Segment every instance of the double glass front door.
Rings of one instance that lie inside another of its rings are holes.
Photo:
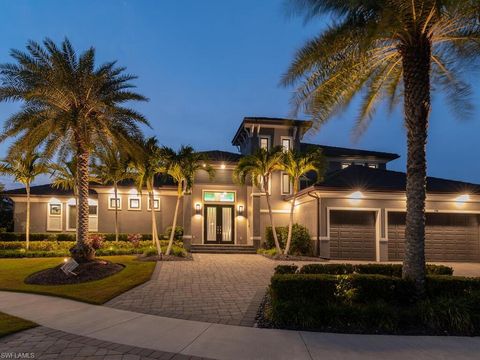
[[[204,228],[204,235],[205,243],[234,243],[234,206],[230,205],[205,205],[204,209],[205,212],[204,217],[205,221]]]

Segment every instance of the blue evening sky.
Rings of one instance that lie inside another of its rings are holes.
[[[321,20],[304,26],[302,19],[289,19],[285,13],[282,0],[247,0],[239,1],[217,0],[96,0],[21,0],[9,1],[3,0],[0,4],[0,63],[9,61],[9,49],[23,49],[28,39],[39,41],[48,36],[58,42],[67,36],[78,51],[93,45],[97,50],[97,60],[101,62],[115,59],[130,72],[140,77],[136,82],[139,91],[150,98],[150,102],[135,106],[151,121],[153,129],[145,129],[146,135],[156,135],[162,144],[177,147],[181,144],[190,144],[200,150],[217,149],[235,151],[230,142],[243,116],[288,117],[291,110],[289,103],[291,90],[278,86],[280,76],[286,69],[296,49],[326,25]],[[429,175],[480,183],[480,170],[477,159],[480,125],[478,107],[472,119],[460,121],[452,117],[441,97],[435,96],[430,128],[428,148]],[[317,133],[307,136],[306,141],[337,146],[354,147],[399,153],[402,157],[391,163],[390,168],[404,172],[406,140],[400,111],[390,115],[380,110],[365,134],[356,142],[352,142],[351,133],[355,118],[355,106],[330,122]],[[16,109],[18,105],[1,103],[0,108],[0,122]],[[4,157],[8,144],[0,144],[0,157]],[[0,178],[9,187],[15,186],[10,179]],[[477,83],[477,74],[471,74],[472,83]],[[47,182],[48,178],[42,178],[37,183]],[[479,99],[477,90],[475,102]]]

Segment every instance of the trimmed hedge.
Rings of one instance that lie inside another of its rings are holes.
[[[402,264],[321,264],[305,264],[299,271],[297,266],[294,272],[291,265],[280,265],[276,267],[275,274],[293,273],[297,272],[301,274],[328,274],[332,275],[361,274],[372,274],[383,275],[393,277],[402,277]],[[442,265],[426,264],[426,270],[428,275],[453,275],[453,268]]]
[[[30,233],[30,241],[75,241],[76,237],[75,233]],[[4,233],[0,233],[0,241],[25,241],[25,233],[6,232]],[[106,241],[115,241],[115,233],[94,233],[96,234],[104,236]],[[119,236],[119,241],[128,241],[128,233],[120,233]],[[152,235],[150,234],[142,234],[142,240],[152,240]]]
[[[313,274],[273,275],[270,288],[271,306],[266,313],[268,319],[278,327],[343,332],[409,334],[480,335],[480,279],[476,279],[446,276],[427,276],[427,298],[420,301],[415,301],[413,283],[393,276],[357,274],[343,275]]]
[[[290,250],[290,254],[297,255],[311,255],[312,253],[311,238],[307,228],[299,224],[293,224],[292,229],[292,237]],[[277,236],[281,247],[283,250],[285,247],[288,235],[288,226],[283,226],[281,227],[276,227]],[[274,241],[272,227],[270,226],[266,228],[266,248],[269,249],[275,248],[275,243]]]

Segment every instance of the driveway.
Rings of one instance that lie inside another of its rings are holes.
[[[293,263],[273,261],[259,255],[207,254],[193,254],[194,261],[175,261],[158,263],[155,271],[150,281],[117,297],[106,304],[108,306],[129,311],[175,318],[233,325],[254,326],[255,316],[275,268],[278,264]],[[456,275],[471,276],[480,276],[480,264],[453,263],[448,265],[453,266]],[[296,262],[301,266],[308,262]]]

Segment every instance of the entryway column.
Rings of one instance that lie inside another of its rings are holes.
[[[183,235],[183,239],[184,247],[189,251],[191,246],[192,240],[192,225],[191,227],[192,219],[192,198],[191,193],[183,196],[183,228],[184,232]]]

